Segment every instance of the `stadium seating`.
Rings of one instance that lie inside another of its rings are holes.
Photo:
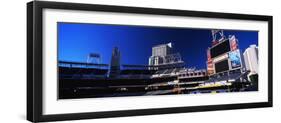
[[[96,76],[94,75],[101,76],[106,76],[108,71],[109,70],[104,69],[90,68],[75,68],[63,67],[59,67],[59,76],[62,77],[70,78],[77,77],[90,76],[88,75],[92,76]]]

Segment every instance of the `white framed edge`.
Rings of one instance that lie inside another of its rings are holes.
[[[70,10],[52,9],[43,9],[42,31],[43,57],[43,91],[42,110],[44,115],[93,112],[116,111],[124,110],[147,109],[194,106],[229,104],[251,103],[260,102],[268,102],[268,30],[268,22],[264,21],[246,20],[223,19],[215,18],[191,17],[181,17],[174,16],[171,18],[170,16],[162,15],[133,14],[127,13],[104,12],[88,11]],[[57,100],[57,26],[57,22],[68,22],[91,23],[111,24],[134,25],[159,26],[172,27],[199,28],[213,28],[220,29],[243,30],[254,30],[259,31],[258,37],[259,53],[259,87],[257,92],[224,93],[220,94],[180,95],[154,96],[121,97],[107,98],[97,98],[65,100]]]

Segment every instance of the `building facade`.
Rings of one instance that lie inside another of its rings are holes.
[[[259,64],[258,61],[258,47],[255,45],[250,45],[245,51],[243,54],[245,63],[245,66],[246,70],[250,71],[251,74],[258,74],[258,69],[259,71],[258,64]]]
[[[174,53],[172,48],[172,43],[166,43],[168,44],[163,44],[157,45],[153,47],[152,48],[152,54],[149,58],[149,66],[153,66],[156,70],[163,69],[174,68],[179,67],[183,67],[184,63],[181,58],[181,57],[180,53]]]
[[[152,49],[152,55],[149,59],[149,65],[160,65],[166,63],[165,58],[167,56],[172,53],[172,44],[170,43],[166,44],[163,44],[155,46]]]

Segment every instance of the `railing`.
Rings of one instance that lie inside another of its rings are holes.
[[[59,67],[67,67],[72,68],[72,67],[87,68],[107,68],[110,66],[107,64],[97,64],[91,63],[77,62],[62,61],[59,61],[58,64]]]

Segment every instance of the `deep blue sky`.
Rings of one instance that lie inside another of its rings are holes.
[[[172,42],[175,52],[179,52],[188,67],[206,68],[206,49],[211,46],[212,38],[210,29],[200,29],[182,28],[160,27],[136,26],[114,25],[93,24],[71,23],[63,23],[59,22],[58,25],[58,55],[58,59],[62,61],[67,61],[86,62],[88,53],[99,53],[102,57],[102,63],[109,64],[113,47],[117,46],[121,52],[121,64],[137,64],[148,65],[148,59],[152,53],[152,47],[156,45]],[[240,50],[244,51],[249,45],[254,44],[258,45],[258,32],[254,31],[246,31],[224,30],[225,36],[234,35],[238,38]]]

